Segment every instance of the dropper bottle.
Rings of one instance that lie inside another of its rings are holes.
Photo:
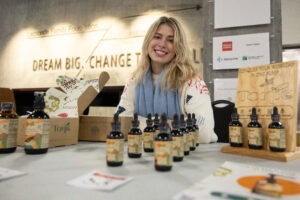
[[[134,118],[132,121],[132,127],[129,132],[128,135],[128,157],[131,158],[140,158],[142,154],[142,132],[139,126],[140,123],[138,119],[138,114],[136,113],[134,113]]]
[[[120,127],[121,125],[119,119],[119,117],[117,113],[115,113],[113,118],[113,122],[111,124],[111,128],[112,128],[111,132],[107,135],[106,142],[106,161],[108,166],[120,166],[123,164],[124,154],[124,134],[120,131]]]
[[[193,126],[195,131],[195,134],[196,146],[199,146],[199,128],[197,124],[197,120],[195,116],[195,113],[192,113]]]
[[[184,148],[183,133],[180,129],[179,123],[179,119],[177,114],[175,114],[173,118],[172,127],[171,133],[173,142],[172,146],[173,150],[173,161],[182,161],[184,156]]]
[[[33,106],[34,111],[28,116],[26,120],[25,135],[25,141],[24,150],[26,154],[42,154],[47,153],[49,145],[50,125],[50,118],[48,114],[44,112],[45,104],[44,98],[45,94],[44,92],[34,92],[34,96],[35,98]]]
[[[184,150],[184,154],[185,156],[189,155],[190,150],[189,141],[189,133],[186,128],[186,123],[185,118],[183,114],[181,114],[180,117],[180,130],[181,130],[183,134]]]
[[[272,122],[269,124],[268,129],[268,133],[269,147],[271,151],[276,152],[284,152],[286,149],[286,134],[285,129],[281,122],[280,121],[280,115],[279,115],[277,107],[273,107],[273,113],[271,116]]]
[[[258,121],[258,117],[256,113],[256,108],[252,108],[252,112],[250,116],[251,121],[249,123],[247,127],[248,135],[248,147],[252,149],[261,149],[263,148],[262,139],[262,127],[260,123]]]
[[[229,123],[229,133],[230,145],[233,147],[241,147],[243,146],[242,133],[242,124],[239,120],[239,116],[237,112],[237,108],[235,108],[234,107],[233,112],[231,115],[231,121]]]
[[[17,147],[17,138],[18,120],[18,116],[13,110],[13,103],[11,102],[3,102],[1,103],[0,122],[0,153],[14,153]]]
[[[151,116],[150,112],[147,116],[147,118],[146,123],[148,125],[144,128],[143,135],[143,142],[144,152],[154,152],[154,138],[155,130],[153,126],[152,114]]]
[[[189,141],[190,151],[195,151],[196,147],[196,139],[195,130],[193,125],[193,121],[191,117],[191,115],[192,114],[188,113],[187,123],[187,127],[186,128],[189,133]]]
[[[155,140],[155,151],[154,155],[155,159],[155,169],[158,171],[170,171],[172,168],[173,163],[172,146],[172,137],[170,133],[169,132],[168,133],[169,127],[166,114],[161,115],[160,132],[157,136]]]
[[[158,135],[160,131],[159,130],[160,126],[159,128],[159,117],[158,113],[155,113],[155,116],[153,122],[154,122],[154,126],[153,124],[155,130],[154,139],[155,139],[157,135]]]

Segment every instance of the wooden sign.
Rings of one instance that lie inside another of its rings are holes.
[[[240,117],[240,121],[243,125],[243,140],[244,148],[224,147],[221,152],[238,154],[275,160],[286,161],[300,157],[300,153],[297,149],[297,140],[296,136],[297,128],[297,119],[298,91],[297,84],[298,66],[297,61],[291,61],[289,62],[277,63],[267,65],[243,68],[240,68],[238,74],[237,98],[235,103]],[[285,128],[286,132],[286,151],[281,153],[272,152],[269,150],[267,128],[272,121],[271,116],[274,106],[276,106],[280,115],[280,120]],[[259,124],[260,122],[263,127],[263,150],[254,150],[248,148],[248,144],[247,126],[250,121],[250,115],[253,107],[255,107],[257,111]]]

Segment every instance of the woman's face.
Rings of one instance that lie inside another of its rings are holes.
[[[160,73],[164,66],[168,63],[173,59],[175,55],[174,42],[174,32],[172,28],[166,24],[161,24],[158,28],[156,32],[150,42],[148,48],[148,52],[151,59],[151,65],[154,73]]]

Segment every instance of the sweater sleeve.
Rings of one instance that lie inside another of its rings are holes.
[[[194,79],[187,82],[184,87],[182,91],[182,95],[184,108],[186,113],[194,113],[196,117],[199,128],[199,143],[205,143],[216,142],[218,138],[214,131],[214,121],[213,112],[211,104],[211,101],[208,89],[205,83],[201,77],[198,77]]]
[[[136,79],[132,78],[128,80],[124,88],[123,92],[121,96],[120,101],[117,107],[117,111],[116,112],[121,115],[128,116],[133,116],[134,108],[135,84],[135,80]]]

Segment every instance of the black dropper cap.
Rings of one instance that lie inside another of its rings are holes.
[[[252,108],[252,112],[250,116],[250,119],[256,121],[258,120],[258,117],[256,113],[256,108]]]
[[[273,109],[273,114],[271,116],[272,121],[275,122],[279,122],[280,119],[280,115],[278,114],[278,110],[276,106],[274,106]]]
[[[159,117],[158,113],[155,113],[154,124],[154,125],[159,126]]]
[[[154,126],[153,125],[152,115],[149,113],[147,116],[147,118],[146,123],[148,127]]]
[[[163,133],[168,133],[169,127],[169,126],[167,122],[167,117],[165,113],[164,112],[161,116],[160,128],[160,132]]]
[[[43,92],[34,92],[34,96],[35,98],[33,106],[34,109],[44,109],[45,107],[45,103],[44,99],[45,93]]]
[[[187,124],[187,126],[193,126],[193,120],[190,113],[188,113]]]
[[[2,102],[1,105],[1,110],[4,111],[12,111],[13,107],[13,103],[11,102]]]
[[[273,184],[278,182],[276,181],[275,176],[274,174],[270,174],[270,175],[271,176],[266,179],[268,183],[273,183]]]
[[[138,128],[140,123],[138,119],[138,114],[136,113],[134,113],[134,119],[132,121],[132,127],[134,128]]]
[[[231,118],[234,122],[235,121],[239,120],[239,116],[237,112],[237,108],[235,106],[233,109],[233,113],[231,114]]]
[[[178,129],[180,124],[179,123],[179,119],[177,114],[175,114],[173,118],[172,127],[174,129]]]
[[[186,128],[186,122],[184,118],[184,114],[181,114],[180,117],[180,128]]]
[[[197,120],[196,121],[195,113],[192,113],[192,117],[193,125],[195,125]]]
[[[113,122],[111,123],[112,131],[120,131],[120,124],[119,117],[117,113],[114,114]]]

